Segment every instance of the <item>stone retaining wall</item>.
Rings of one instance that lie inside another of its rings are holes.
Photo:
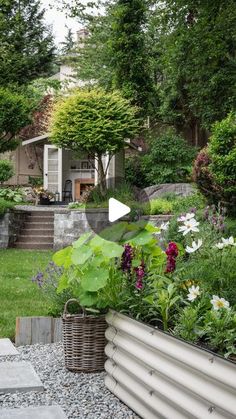
[[[0,248],[5,248],[12,247],[17,239],[18,236],[20,231],[24,224],[27,213],[24,211],[14,210],[10,210],[12,211],[8,211],[1,217],[0,218]]]
[[[3,249],[8,247],[9,239],[9,212],[6,212],[0,219],[0,248],[2,248]]]
[[[90,232],[101,230],[107,226],[108,214],[108,209],[91,209],[85,212],[80,210],[73,210],[65,209],[63,210],[59,210],[54,212],[54,249],[57,250],[66,246],[70,245],[83,234],[87,232],[92,231]],[[158,226],[163,222],[168,221],[171,217],[171,215],[153,215],[151,216],[146,216],[141,218],[151,222]]]
[[[83,234],[90,231],[96,231],[104,228],[107,226],[108,214],[108,209],[93,209],[85,211],[71,210],[64,209],[66,210],[59,210],[54,212],[54,249],[56,250],[69,245]],[[89,216],[89,222],[87,221]]]

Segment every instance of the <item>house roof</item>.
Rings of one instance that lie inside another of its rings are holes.
[[[49,138],[50,137],[50,133],[45,133],[45,134],[26,140],[22,141],[22,145],[24,146],[37,142],[45,140]],[[129,147],[137,151],[142,151],[142,147],[138,146],[133,143],[132,143],[130,139],[128,139],[124,141]]]
[[[22,145],[24,146],[37,142],[44,140],[45,140],[51,135],[48,133],[29,139],[22,141]]]

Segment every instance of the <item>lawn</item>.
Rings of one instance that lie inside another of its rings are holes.
[[[8,337],[14,340],[15,330],[15,320],[17,316],[34,316],[47,315],[48,313],[49,301],[31,280],[32,276],[40,269],[44,268],[50,260],[52,255],[52,251],[35,251],[12,249],[8,249],[6,250],[0,250],[0,337]]]

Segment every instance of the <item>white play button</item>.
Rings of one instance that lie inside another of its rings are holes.
[[[129,213],[130,213],[131,210],[128,206],[113,198],[110,198],[109,201],[109,222],[114,222],[121,218]]]

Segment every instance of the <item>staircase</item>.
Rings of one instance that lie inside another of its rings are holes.
[[[53,248],[54,234],[54,211],[43,211],[32,211],[28,213],[26,220],[22,229],[21,230],[16,242],[15,241],[14,247],[21,249],[33,249],[44,250]]]

